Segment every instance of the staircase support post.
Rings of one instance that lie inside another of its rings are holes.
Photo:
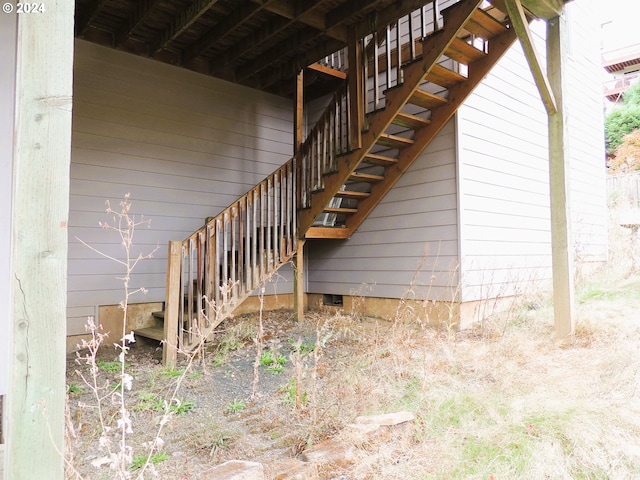
[[[563,15],[547,21],[547,68],[549,80],[556,101],[557,111],[549,116],[549,159],[552,248],[554,315],[556,338],[561,339],[574,334],[575,325],[574,287],[573,282],[573,265],[570,220],[569,181],[570,164],[567,144],[568,134],[566,104],[563,94],[563,88],[567,83],[566,77],[568,37],[568,31],[565,17]]]
[[[297,239],[297,245],[294,268],[295,272],[294,283],[294,310],[297,321],[301,322],[304,320],[305,300],[304,277],[304,251],[305,239]]]
[[[179,338],[179,324],[180,302],[182,297],[180,276],[181,268],[181,256],[182,242],[178,241],[170,241],[168,248],[168,266],[166,284],[166,293],[164,327],[163,360],[163,365],[168,366],[175,366],[177,362],[177,354]]]
[[[348,36],[348,82],[349,104],[349,150],[353,151],[362,147],[362,136],[364,113],[364,86],[363,63],[363,46],[355,34],[355,29],[350,29]]]
[[[294,115],[294,155],[297,155],[300,151],[304,141],[303,128],[304,130],[304,97],[303,93],[304,89],[304,70],[301,70],[296,77]]]

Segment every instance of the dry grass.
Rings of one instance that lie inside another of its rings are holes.
[[[554,341],[551,301],[541,296],[524,300],[486,319],[480,327],[467,331],[426,328],[418,321],[401,322],[322,312],[309,312],[303,325],[294,322],[289,312],[267,313],[265,328],[269,348],[289,356],[285,371],[279,377],[260,371],[256,398],[251,400],[255,346],[249,339],[255,332],[256,318],[237,319],[204,354],[203,365],[185,380],[185,397],[195,401],[195,411],[175,417],[167,428],[164,450],[170,458],[157,466],[161,478],[198,479],[211,466],[233,458],[264,462],[269,479],[275,477],[278,462],[328,437],[338,437],[354,445],[358,462],[344,469],[321,467],[321,479],[341,478],[350,480],[389,479],[640,479],[640,317],[636,308],[640,297],[640,277],[620,267],[591,273],[577,289],[578,319],[576,334],[570,341]],[[414,422],[392,429],[388,441],[368,442],[350,437],[346,426],[358,415],[390,412],[408,409],[417,415]],[[161,368],[131,364],[141,389],[162,393],[171,380],[161,376]],[[77,461],[91,460],[91,438],[81,446]],[[304,342],[317,349],[295,357],[292,345]],[[153,421],[153,412],[135,410],[137,424]],[[229,403],[245,399],[247,408],[232,414],[228,410]],[[109,478],[109,472],[99,472],[105,476],[88,474],[86,478]],[[296,389],[285,390],[281,385],[293,385]],[[89,415],[77,408],[77,415]]]
[[[508,326],[502,335],[479,331],[452,334],[428,329],[406,328],[393,334],[389,326],[381,323],[359,336],[360,353],[350,355],[330,382],[332,395],[348,415],[406,410],[416,412],[418,418],[408,431],[374,449],[359,447],[360,461],[347,473],[350,479],[492,478],[499,479],[640,478],[640,319],[635,308],[640,290],[640,279],[630,278],[598,288],[594,297],[585,286],[576,337],[568,342],[555,342],[550,307],[533,310],[520,309],[512,312]]]

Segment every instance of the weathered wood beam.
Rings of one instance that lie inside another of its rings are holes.
[[[121,45],[132,36],[132,35],[157,7],[160,4],[161,0],[141,0],[133,13],[128,20],[124,22],[115,35],[114,44],[117,47]]]
[[[278,10],[280,16],[271,21],[258,32],[249,36],[221,55],[211,60],[211,70],[213,74],[220,73],[231,63],[243,55],[251,51],[256,45],[268,42],[272,39],[277,39],[285,29],[297,22],[304,23],[303,18],[312,14],[317,15],[313,10],[317,2],[307,2],[303,4],[296,4],[296,7],[290,6],[285,6],[276,1],[265,6],[265,9],[273,13],[273,10]],[[278,9],[270,8],[277,4]],[[296,67],[296,70],[303,67]],[[230,79],[234,79],[233,74]]]
[[[523,0],[522,3],[524,8],[525,8],[538,18],[547,19],[551,19],[558,16],[562,12],[564,4],[570,0]]]
[[[75,36],[81,37],[85,34],[91,23],[98,15],[108,0],[92,0],[77,16],[77,20],[75,26]]]
[[[252,62],[235,70],[235,78],[237,82],[241,82],[265,69],[274,67],[291,52],[292,45],[304,46],[318,37],[318,33],[311,29],[305,29],[291,37],[287,38],[265,52]],[[296,62],[287,62],[297,71],[301,68],[303,68],[307,65],[297,65]],[[269,85],[264,82],[263,85]]]
[[[556,102],[546,74],[542,66],[542,63],[535,47],[532,34],[529,28],[529,22],[524,11],[520,0],[505,0],[505,5],[513,27],[518,36],[531,70],[535,82],[546,110],[550,115],[557,112]]]
[[[8,45],[16,57],[15,82],[14,146],[12,162],[13,170],[13,190],[11,226],[12,237],[10,270],[11,310],[9,319],[10,337],[9,391],[3,409],[7,424],[4,458],[4,479],[64,479],[65,385],[66,355],[66,320],[69,193],[69,173],[71,153],[74,29],[74,3],[64,0],[52,0],[46,4],[47,13],[38,15],[13,15],[13,21],[17,23],[16,45]]]
[[[257,45],[269,42],[270,40],[278,37],[282,31],[292,24],[295,20],[286,19],[282,17],[277,17],[269,22],[258,31],[241,40],[233,46],[226,50],[222,54],[211,59],[210,64],[212,74],[217,75],[224,71],[229,69],[229,65],[233,65],[233,63],[244,55],[251,52]],[[233,74],[229,74],[229,79],[233,80]]]
[[[211,30],[193,44],[185,51],[183,56],[185,65],[187,64],[240,27],[248,22],[257,14],[267,6],[272,0],[266,0],[265,4],[257,5],[250,1],[246,1],[236,9],[235,8],[231,15],[217,26],[217,28]]]
[[[304,72],[302,69],[296,77],[295,94],[294,128],[294,155],[298,155],[300,153],[304,140]]]
[[[547,69],[551,86],[557,102],[557,111],[549,115],[549,161],[552,252],[554,321],[556,337],[561,340],[573,334],[575,330],[575,314],[573,272],[573,261],[569,191],[570,159],[567,142],[568,132],[563,90],[569,87],[568,74],[568,28],[564,16],[560,16],[547,22]]]
[[[192,25],[214,5],[219,1],[217,0],[196,0],[188,6],[179,16],[175,17],[171,25],[163,31],[158,42],[150,46],[150,54],[154,56],[159,52],[164,49]]]
[[[359,13],[366,9],[370,9],[382,4],[387,3],[385,0],[352,0],[347,2],[346,2],[327,13],[326,18],[327,28],[331,28],[341,24],[347,19],[354,15]]]
[[[291,20],[295,19],[300,22],[312,28],[346,44],[347,40],[347,31],[346,27],[338,27],[338,25],[328,26],[326,16],[309,5],[306,11],[302,10],[294,2],[274,1],[269,4],[266,9],[271,12]]]
[[[319,63],[313,63],[307,67],[308,69],[325,74],[325,75],[332,76],[339,79],[344,80],[347,78],[347,73],[343,71],[335,69]]]

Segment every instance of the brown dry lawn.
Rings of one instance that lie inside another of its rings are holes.
[[[520,299],[504,315],[496,311],[483,325],[463,333],[444,328],[422,328],[414,323],[367,318],[330,311],[309,313],[304,324],[295,323],[290,312],[265,312],[265,348],[281,358],[282,372],[259,365],[256,397],[252,398],[257,316],[238,318],[229,323],[189,369],[162,369],[156,344],[143,342],[129,354],[127,372],[133,376],[133,387],[126,400],[135,432],[127,437],[135,456],[143,457],[162,417],[163,400],[170,400],[178,378],[183,378],[177,394],[185,413],[178,410],[163,429],[155,467],[160,479],[202,479],[202,472],[230,458],[263,462],[268,478],[276,478],[279,462],[326,438],[345,436],[341,429],[358,415],[406,410],[415,412],[416,420],[404,428],[391,431],[391,438],[383,442],[355,442],[356,461],[347,467],[322,467],[321,479],[627,479],[640,477],[640,276],[614,279],[599,273],[580,287],[577,300],[579,321],[575,338],[561,342],[554,340],[551,301],[543,297]],[[85,479],[117,478],[109,468],[90,465],[105,454],[98,444],[100,429],[96,419],[95,400],[77,374],[88,369],[69,358],[70,414],[76,434],[70,441],[73,465]],[[100,367],[100,379],[112,387],[120,381],[118,372],[109,372],[106,363]],[[108,423],[117,419],[117,408],[107,396],[103,408]],[[103,361],[114,360],[115,352],[105,346],[99,356]],[[296,408],[296,381],[301,406]]]

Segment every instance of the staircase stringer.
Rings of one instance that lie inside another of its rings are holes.
[[[371,118],[369,128],[363,133],[361,141],[363,147],[340,157],[338,164],[338,170],[324,178],[324,188],[312,194],[311,207],[299,213],[298,225],[300,238],[311,228],[316,218],[329,204],[331,200],[377,142],[399,112],[406,104],[414,92],[419,88],[420,84],[436,64],[445,51],[460,33],[466,23],[481,4],[483,0],[463,0],[451,7],[445,19],[443,28],[435,32],[423,41],[423,55],[421,60],[405,69],[405,76],[402,84],[388,91],[385,97],[385,107],[379,111]]]
[[[384,180],[371,186],[371,195],[359,203],[357,213],[347,218],[346,222],[347,236],[351,235],[360,225],[399,179],[453,116],[462,104],[514,43],[518,36],[513,29],[508,29],[505,33],[490,40],[490,51],[486,57],[469,65],[468,77],[466,81],[449,89],[448,103],[432,110],[431,124],[415,132],[414,144],[401,150],[398,163],[386,172]]]

